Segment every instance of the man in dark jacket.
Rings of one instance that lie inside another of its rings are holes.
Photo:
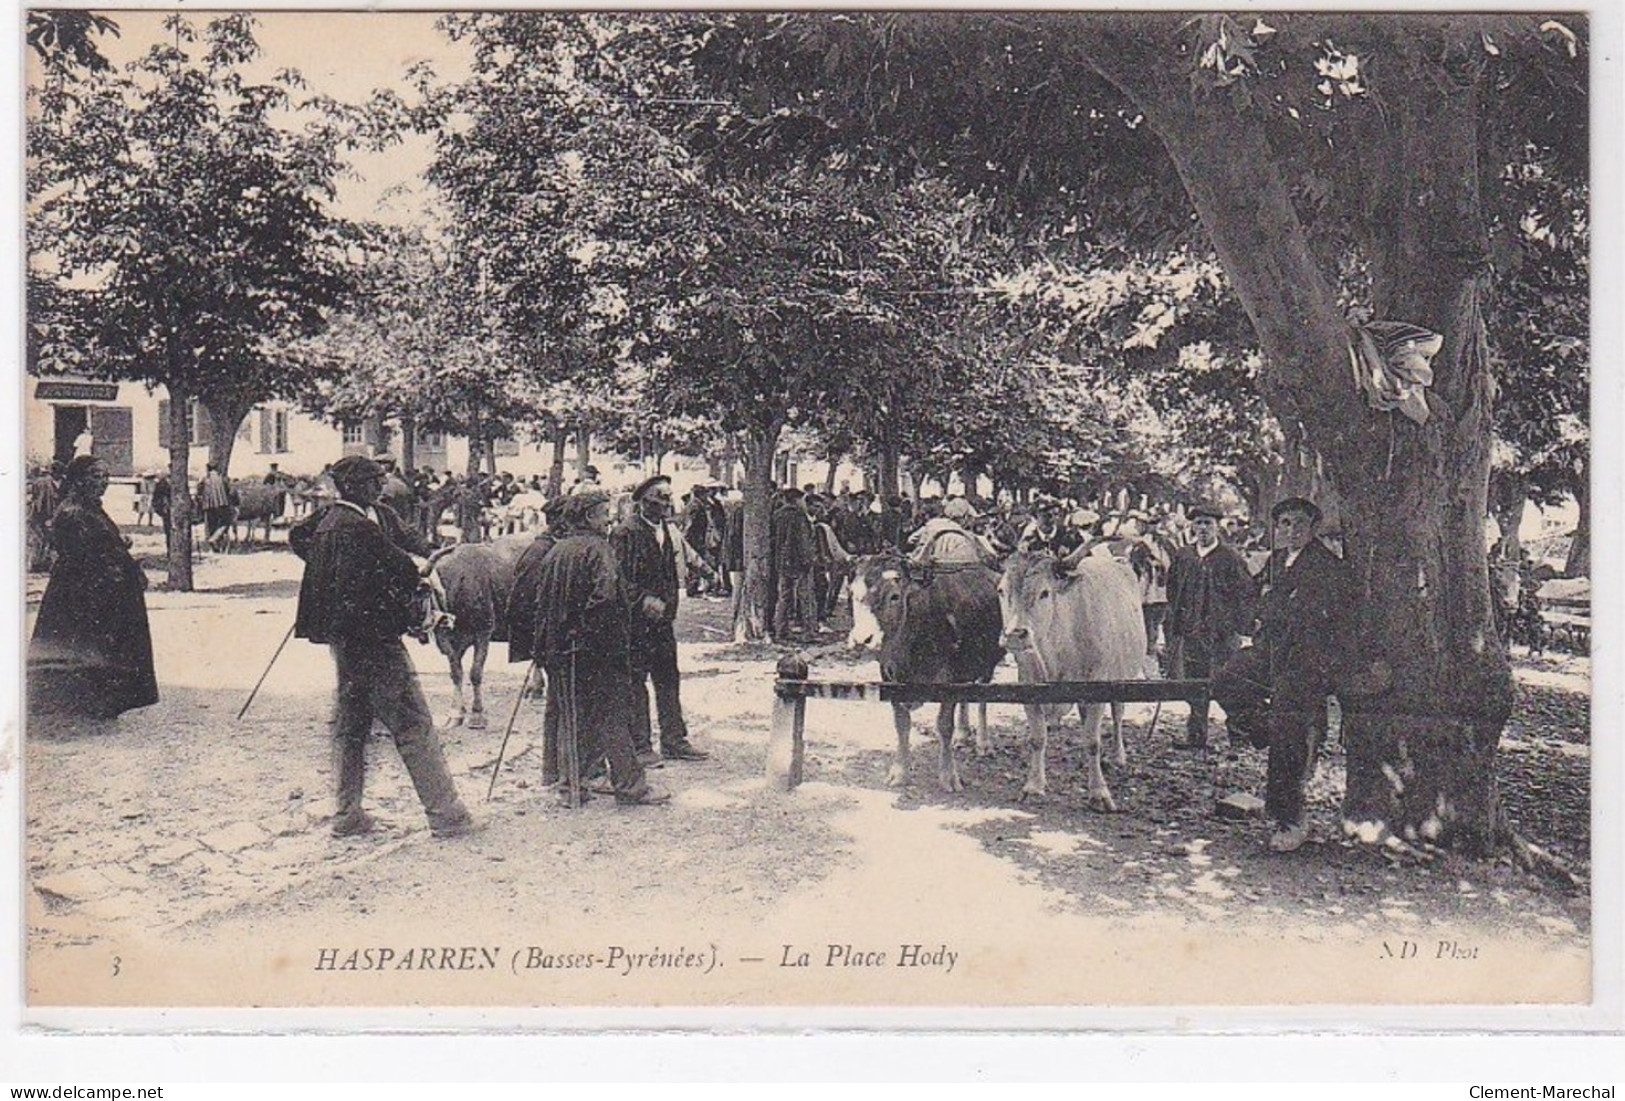
[[[807,510],[804,491],[792,488],[784,491],[785,504],[773,516],[771,534],[772,556],[776,587],[772,625],[774,639],[782,643],[791,637],[792,622],[796,625],[794,629],[805,637],[815,631],[815,610],[812,591],[812,578],[817,555],[814,526]]]
[[[634,685],[631,697],[631,718],[634,741],[640,754],[652,754],[646,681],[653,681],[662,757],[668,760],[699,761],[710,755],[691,745],[680,702],[680,684],[674,626],[679,597],[676,540],[682,536],[668,521],[672,500],[671,479],[657,474],[640,483],[633,493],[634,511],[610,536],[629,605],[631,667]]]
[[[1305,498],[1291,497],[1272,508],[1275,547],[1258,579],[1259,593],[1253,646],[1239,652],[1213,679],[1213,697],[1226,712],[1231,729],[1247,734],[1257,746],[1268,748],[1266,811],[1277,825],[1269,846],[1276,852],[1291,852],[1307,839],[1304,788],[1313,771],[1326,720],[1326,697],[1335,691],[1352,645],[1353,612],[1357,595],[1350,568],[1313,536],[1321,515],[1317,506]]]
[[[553,547],[571,531],[563,518],[563,507],[569,498],[557,496],[546,502],[542,510],[547,525],[523,551],[515,567],[515,578],[506,612],[509,635],[509,663],[540,661],[534,650],[537,615],[537,604],[542,565]],[[559,711],[557,692],[547,694],[543,722],[543,784],[555,784],[559,778],[557,743]],[[538,682],[546,675],[540,667],[525,687]]]
[[[1188,511],[1195,543],[1177,551],[1167,574],[1167,612],[1165,628],[1169,642],[1169,676],[1175,679],[1209,679],[1238,652],[1241,637],[1250,629],[1254,598],[1254,583],[1240,554],[1220,538],[1221,509],[1202,502]],[[1207,744],[1208,714],[1193,711],[1188,720],[1186,746],[1197,749]]]
[[[422,692],[400,636],[409,627],[419,574],[412,557],[386,534],[381,518],[394,515],[384,506],[373,507],[383,483],[383,471],[369,459],[353,455],[334,464],[332,474],[341,497],[292,546],[305,560],[295,628],[296,636],[330,646],[337,671],[338,692],[335,734],[338,752],[337,812],[331,829],[336,837],[368,833],[376,826],[362,807],[366,741],[375,717],[389,728],[436,837],[460,837],[475,831],[473,820],[458,796]]]
[[[561,765],[568,780],[570,768],[576,769],[575,781],[584,781],[600,760],[606,759],[617,804],[640,805],[667,802],[670,796],[652,790],[633,746],[628,706],[633,697],[627,595],[613,549],[605,535],[610,524],[609,494],[590,488],[573,491],[563,508],[569,531],[538,564],[535,624],[531,651],[546,671],[550,694],[559,700],[561,733],[566,744]]]

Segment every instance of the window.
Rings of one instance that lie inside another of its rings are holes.
[[[443,432],[436,430],[419,430],[416,434],[416,446],[428,450],[445,450],[445,437]]]
[[[275,406],[263,406],[258,409],[259,421],[259,434],[258,451],[263,454],[280,454],[288,452],[288,409]]]
[[[210,421],[206,410],[194,398],[189,404],[189,419],[191,431],[190,445],[195,448],[209,445]],[[158,401],[158,441],[160,447],[167,450],[170,446],[169,420],[170,416],[170,401],[166,398]]]
[[[355,447],[362,446],[365,442],[365,428],[361,422],[346,422],[341,426],[342,432],[342,444],[347,447]]]

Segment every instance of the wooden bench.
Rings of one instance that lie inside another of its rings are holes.
[[[803,781],[805,708],[807,699],[889,703],[955,703],[1057,704],[1183,701],[1205,714],[1210,698],[1209,680],[1154,680],[1063,682],[1035,684],[1007,683],[933,684],[878,682],[824,681],[781,675],[775,681],[775,701],[767,759],[767,776],[770,787],[790,792]]]

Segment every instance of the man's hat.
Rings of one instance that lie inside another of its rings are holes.
[[[1270,513],[1272,520],[1277,519],[1286,512],[1300,512],[1308,516],[1312,524],[1318,523],[1323,515],[1320,508],[1307,498],[1299,496],[1284,498],[1273,506]]]
[[[611,499],[609,492],[599,489],[591,489],[568,495],[562,516],[567,523],[573,526],[583,525],[590,514],[598,507],[609,503]]]
[[[632,494],[633,500],[642,500],[646,493],[655,486],[663,483],[670,485],[672,480],[668,475],[657,474],[647,478],[636,486]]]
[[[374,460],[361,455],[351,455],[340,459],[331,466],[330,473],[335,483],[342,485],[357,485],[367,480],[383,478],[384,471]]]
[[[792,486],[793,487],[787,487],[781,491],[781,499],[788,501],[798,501],[802,499],[804,495],[802,490]]]
[[[1191,505],[1187,511],[1187,517],[1192,520],[1199,518],[1210,518],[1216,521],[1224,519],[1224,511],[1212,502],[1202,501]]]

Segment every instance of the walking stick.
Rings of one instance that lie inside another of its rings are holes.
[[[291,623],[287,632],[237,715],[237,720],[241,721],[286,645],[293,635],[296,625]]]
[[[527,667],[525,678],[518,693],[508,721],[506,725],[486,797],[486,802],[491,799],[505,754],[505,750],[514,727],[525,695],[534,677],[536,662],[534,658]]]
[[[576,653],[571,649],[567,683],[560,701],[560,749],[566,776],[568,804],[571,809],[579,809],[582,805],[581,779],[579,758]]]

